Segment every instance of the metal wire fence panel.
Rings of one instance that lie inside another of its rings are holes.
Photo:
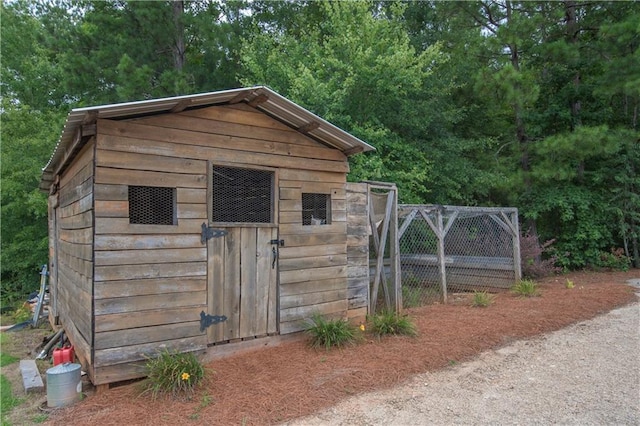
[[[399,241],[403,303],[404,307],[420,306],[442,300],[446,301],[448,292],[496,291],[511,287],[520,276],[519,259],[519,239],[517,209],[480,208],[428,205],[399,206],[400,237]]]

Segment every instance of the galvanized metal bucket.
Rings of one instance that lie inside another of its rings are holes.
[[[47,393],[47,405],[51,408],[56,408],[68,406],[80,400],[82,394],[81,365],[67,362],[50,368],[46,371]]]

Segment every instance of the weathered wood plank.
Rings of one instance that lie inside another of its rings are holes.
[[[156,132],[164,135],[166,131],[179,132],[180,130],[207,134],[207,136],[219,135],[227,138],[227,144],[231,138],[231,145],[240,145],[242,139],[254,139],[265,142],[275,142],[280,144],[272,144],[272,150],[286,152],[290,155],[296,155],[299,151],[302,156],[316,157],[346,161],[346,157],[338,150],[325,147],[298,132],[283,131],[276,129],[246,125],[239,125],[234,123],[175,114],[164,114],[138,119],[135,124],[141,123],[150,127],[159,127]],[[278,145],[286,144],[286,151]],[[312,141],[312,144],[302,143],[302,141]],[[152,133],[154,139],[158,137],[156,133]],[[154,131],[150,130],[147,134]]]
[[[221,121],[238,124],[276,129],[281,131],[296,132],[292,128],[280,122],[257,110],[251,111],[246,111],[240,110],[226,106],[212,106],[212,107],[189,110],[181,112],[180,115],[196,117],[212,120]],[[315,146],[318,142],[313,142]]]
[[[317,171],[294,169],[282,169],[280,172],[279,177],[281,181],[295,181],[312,182],[339,183],[344,184],[346,181],[346,176],[344,173],[340,173],[325,171]]]
[[[296,188],[286,188],[281,186],[280,188],[279,195],[279,199],[282,200],[297,200],[301,199],[302,193],[300,189]]]
[[[130,224],[128,218],[97,218],[95,222],[95,231],[97,235],[113,234],[117,235],[128,234],[194,234],[201,235],[201,225],[203,221],[200,219],[183,219],[179,220],[177,225],[158,225]]]
[[[142,265],[95,266],[95,281],[104,281],[128,279],[139,279],[150,278],[190,276],[206,276],[207,269],[206,262],[183,262],[179,263],[154,264]]]
[[[165,172],[195,174],[203,174],[207,173],[207,162],[203,160],[196,160],[191,158],[171,157],[160,155],[155,155],[148,153],[143,153],[129,152],[124,156],[121,151],[113,151],[102,149],[98,149],[96,162],[99,167],[112,168]]]
[[[95,184],[94,189],[94,199],[102,201],[124,201],[128,200],[128,185]]]
[[[280,233],[283,234],[308,235],[319,234],[329,234],[334,233],[346,235],[347,227],[345,222],[334,223],[321,225],[302,225],[301,223],[297,224],[284,224],[280,225]]]
[[[207,290],[206,280],[202,277],[176,277],[172,278],[144,279],[131,280],[107,281],[96,282],[94,288],[94,298],[97,300],[111,298],[161,294],[199,292]]]
[[[139,378],[146,377],[148,371],[146,366],[147,360],[140,361],[110,365],[112,366],[95,367],[91,376],[91,380],[94,385],[104,385]]]
[[[93,166],[95,139],[92,139],[86,143],[84,147],[79,151],[74,160],[61,175],[60,180],[60,187],[62,188],[68,185],[75,176],[79,174],[83,170],[92,170]]]
[[[94,244],[96,251],[107,250],[143,250],[166,249],[197,248],[202,248],[201,236],[194,234],[183,235],[179,234],[175,235],[171,234],[149,234],[147,235],[96,235]]]
[[[250,228],[241,228],[241,246],[240,250],[241,266],[240,275],[241,273],[240,320],[240,337],[248,337],[257,335],[255,327],[256,323],[257,285],[256,279],[257,275],[256,263],[257,243],[257,239],[256,229]]]
[[[348,305],[346,298],[342,300],[323,303],[307,306],[301,306],[284,309],[281,309],[280,318],[281,322],[296,321],[308,318],[315,314],[325,315],[326,314],[343,314],[346,318],[346,313]]]
[[[207,204],[178,203],[177,208],[177,219],[195,219],[208,220]]]
[[[347,268],[346,265],[336,266],[304,270],[280,271],[280,283],[285,284],[315,280],[319,280],[342,277],[346,279],[347,273]]]
[[[207,204],[207,188],[177,188],[177,203],[203,204]]]
[[[255,326],[254,335],[260,335],[267,334],[269,311],[269,297],[271,293],[271,289],[272,279],[276,278],[272,271],[275,271],[275,264],[272,265],[273,255],[270,241],[277,238],[277,230],[270,228],[257,228],[256,243],[256,279],[256,295]]]
[[[157,354],[164,349],[169,349],[181,352],[186,352],[206,349],[206,337],[202,335],[178,339],[166,340],[161,343],[157,342],[99,350],[95,350],[94,362],[94,366],[97,367],[135,361],[144,360]]]
[[[211,158],[219,162],[243,164],[271,167],[284,167],[321,172],[326,171],[342,174],[348,172],[348,163],[344,160],[328,158],[313,158],[308,151],[314,148],[302,148],[299,156],[294,156],[289,153],[293,150],[288,148],[286,153],[268,152],[274,149],[259,150],[256,144],[266,143],[262,141],[254,141],[243,144],[234,138],[217,143],[218,147],[213,147],[211,142],[218,138],[214,134],[198,144],[187,144],[188,140],[184,138],[177,142],[170,142],[162,141],[162,135],[153,140],[149,134],[143,138],[103,135],[99,147],[117,152],[122,152],[155,155],[178,158],[194,159]],[[329,153],[340,152],[336,150],[328,150]]]
[[[129,201],[105,201],[95,200],[95,211],[96,217],[120,217],[129,218]]]
[[[241,233],[240,228],[231,228],[225,238],[224,276],[223,280],[224,290],[224,305],[223,312],[228,317],[224,331],[224,340],[240,339],[240,319],[241,311],[240,307],[241,273],[240,255],[241,245]]]
[[[279,205],[280,212],[293,212],[299,215],[300,219],[299,220],[300,224],[302,221],[302,203],[301,199],[280,200]]]
[[[208,245],[208,272],[207,276],[208,290],[208,315],[225,315],[224,296],[225,298],[225,237],[211,238],[207,243]],[[210,325],[207,330],[208,342],[215,343],[224,340],[225,328],[229,325],[224,322]]]
[[[93,222],[93,212],[94,211],[90,210],[73,216],[69,216],[59,220],[58,222],[61,229],[65,229],[70,230],[88,228],[92,226]]]
[[[338,301],[343,301],[347,296],[347,289],[338,289],[336,290],[315,292],[281,297],[281,309],[285,309],[305,306],[309,306]]]
[[[95,182],[102,184],[121,184],[126,183],[131,185],[166,187],[206,188],[206,174],[191,174],[169,173],[150,171],[132,170],[98,167],[96,170]]]
[[[280,296],[290,296],[313,292],[338,290],[347,288],[347,280],[341,276],[340,278],[336,278],[321,280],[315,280],[297,283],[283,284],[280,287]]]
[[[155,309],[165,309],[192,306],[203,306],[206,302],[206,291],[199,291],[197,292],[185,292],[121,297],[106,299],[99,299],[95,301],[95,315],[102,315],[122,313]]]
[[[164,309],[154,309],[143,311],[138,311],[105,315],[99,315],[95,316],[95,333],[131,328],[145,327],[193,321],[200,319],[200,312],[206,310],[207,306],[203,305]]]
[[[95,266],[118,265],[151,264],[158,263],[185,262],[205,262],[207,251],[205,247],[200,248],[166,249],[144,250],[129,250],[107,251],[96,251],[95,256]]]
[[[311,270],[316,268],[347,265],[347,257],[345,253],[340,255],[319,255],[311,257],[288,259],[280,259],[279,266],[280,271],[288,271],[305,269],[306,270]]]
[[[99,333],[96,334],[95,345],[95,350],[101,350],[111,348],[117,348],[156,342],[163,342],[169,340],[199,336],[203,334],[200,330],[200,321],[193,321],[174,324],[168,324],[159,326],[136,328]]]
[[[284,234],[280,233],[280,239],[284,239],[286,247],[313,246],[323,245],[342,244],[346,244],[346,235],[339,233],[317,234],[302,235],[288,234]]]
[[[93,179],[92,170],[87,167],[87,177],[82,181],[83,176],[78,175],[73,179],[73,183],[78,179],[78,184],[71,184],[59,190],[59,207],[63,208],[70,204],[79,200],[91,194],[93,186]]]
[[[347,248],[345,244],[331,244],[327,245],[310,246],[300,247],[289,247],[287,246],[279,248],[279,259],[283,260],[309,257],[325,255],[339,255],[347,253]]]
[[[93,196],[90,192],[80,198],[79,198],[72,202],[69,202],[63,206],[58,207],[58,211],[59,219],[62,219],[73,216],[92,210],[93,206]]]
[[[93,228],[69,229],[61,228],[58,236],[61,240],[69,243],[78,244],[91,244],[93,240]]]

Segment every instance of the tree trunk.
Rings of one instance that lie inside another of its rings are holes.
[[[173,0],[172,3],[175,34],[174,46],[172,47],[174,62],[174,68],[178,71],[182,71],[185,61],[185,52],[184,29],[183,19],[184,9],[184,0]]]

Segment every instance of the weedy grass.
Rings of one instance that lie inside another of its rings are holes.
[[[344,319],[327,319],[319,314],[314,314],[311,318],[307,320],[305,331],[310,337],[310,345],[315,348],[324,347],[327,351],[332,347],[340,347],[355,344],[358,339],[358,332],[355,326]]]
[[[574,282],[572,280],[568,279],[567,279],[565,283],[565,288],[570,289],[574,288],[575,286]]]
[[[494,297],[485,291],[480,292],[475,290],[472,301],[472,307],[487,307],[491,305],[494,301]]]
[[[174,353],[164,349],[156,358],[149,358],[146,363],[147,373],[147,378],[143,383],[143,393],[150,393],[155,400],[159,395],[186,396],[190,396],[196,387],[203,379],[206,371],[196,356],[192,353]]]
[[[536,297],[540,295],[537,283],[532,280],[526,279],[519,281],[513,286],[511,290],[516,294],[522,297]]]
[[[401,315],[391,311],[384,311],[369,318],[370,325],[369,328],[370,332],[379,337],[386,335],[398,335],[417,336],[417,330],[411,318],[405,315]]]

